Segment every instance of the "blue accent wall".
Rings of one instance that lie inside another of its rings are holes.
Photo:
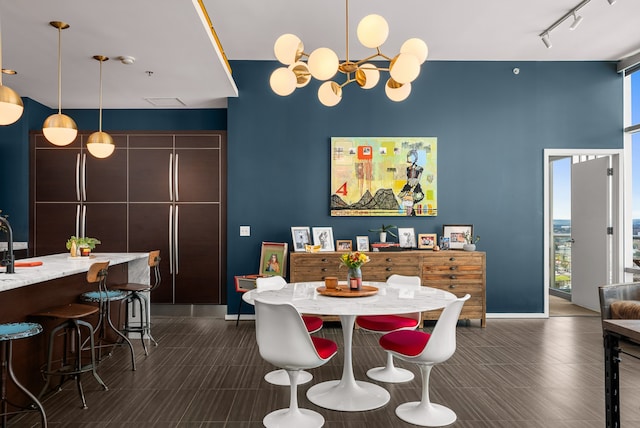
[[[326,108],[316,100],[318,82],[314,81],[288,97],[279,97],[269,90],[269,74],[279,65],[274,62],[234,61],[231,68],[241,95],[228,101],[228,110],[104,110],[103,130],[228,130],[228,212],[227,284],[229,313],[235,312],[240,296],[234,292],[233,275],[257,273],[261,241],[291,242],[290,226],[332,226],[335,239],[348,239],[367,234],[373,242],[376,235],[366,231],[383,223],[415,228],[417,233],[441,233],[442,224],[474,224],[475,232],[483,237],[477,249],[487,252],[487,310],[492,313],[543,313],[543,148],[621,148],[623,144],[623,77],[615,72],[615,63],[599,62],[426,62],[408,100],[397,104],[386,99],[382,83],[367,92],[351,84],[345,88],[343,101],[336,107]],[[331,136],[433,136],[438,138],[438,216],[412,218],[384,217],[331,217],[329,213],[330,179],[329,149]],[[25,114],[19,123],[0,129],[0,209],[9,214],[18,240],[28,240],[29,130],[39,129],[52,110],[25,98]],[[98,128],[97,110],[68,110],[82,130]],[[251,225],[251,237],[239,237],[239,225]],[[512,68],[520,67],[520,74],[513,75]]]
[[[416,233],[441,233],[443,224],[473,224],[476,234],[483,236],[477,248],[487,253],[487,311],[493,313],[542,313],[544,309],[543,274],[543,148],[621,148],[623,144],[623,79],[612,62],[425,62],[408,99],[398,104],[386,99],[383,82],[367,92],[352,84],[345,87],[342,103],[328,109],[318,102],[316,81],[286,97],[278,97],[269,88],[269,77],[278,62],[232,62],[234,78],[240,90],[240,97],[228,101],[228,313],[235,313],[240,296],[234,292],[233,276],[258,272],[261,241],[291,242],[290,226],[332,226],[335,239],[355,239],[356,235],[369,235],[371,241],[377,240],[375,234],[366,232],[382,223],[415,228]],[[388,217],[330,217],[329,209],[330,185],[330,140],[331,136],[432,136],[438,138],[438,216],[410,218]],[[239,225],[251,225],[251,237],[239,237]],[[512,73],[514,67],[521,69],[517,76]]]
[[[28,241],[29,221],[29,130],[41,127],[45,119],[53,111],[31,99],[23,98],[24,112],[20,119],[12,125],[0,127],[0,208],[2,215],[9,214],[8,219],[12,227],[15,241]],[[4,235],[0,239],[5,240]]]

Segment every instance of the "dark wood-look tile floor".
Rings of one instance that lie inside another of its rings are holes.
[[[260,358],[256,344],[254,321],[241,321],[239,327],[219,317],[187,317],[153,316],[153,333],[160,346],[150,348],[150,355],[145,358],[138,340],[136,344],[138,371],[129,371],[128,351],[123,348],[116,349],[112,357],[102,362],[98,370],[110,389],[104,392],[89,374],[83,377],[89,409],[81,409],[74,382],[65,383],[63,390],[47,397],[44,404],[51,427],[180,427],[245,428],[262,427],[261,419],[270,411],[288,406],[288,388],[268,385],[262,376],[273,368]],[[486,329],[480,328],[476,321],[458,327],[458,349],[450,360],[434,368],[431,379],[431,400],[452,408],[459,418],[452,426],[463,428],[602,428],[605,422],[602,335],[599,317],[556,317],[547,319],[488,320]],[[391,394],[391,402],[379,409],[366,412],[338,412],[319,408],[308,401],[305,392],[315,382],[340,378],[343,355],[339,353],[331,362],[313,371],[314,381],[299,387],[299,406],[317,410],[324,415],[328,428],[381,428],[413,426],[398,419],[393,411],[399,403],[418,400],[420,396],[420,380],[402,384],[382,384]],[[622,427],[640,426],[640,362],[625,356],[621,365]],[[357,379],[366,379],[365,371],[384,362],[384,354],[378,346],[378,336],[358,330],[354,334],[354,371]],[[342,344],[342,334],[338,324],[327,324],[318,334]],[[38,426],[36,415],[28,415],[12,421],[12,426]],[[396,365],[408,368],[418,374],[417,367],[398,361]]]

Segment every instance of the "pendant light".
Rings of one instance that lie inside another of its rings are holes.
[[[22,115],[24,107],[21,97],[12,89],[2,84],[2,74],[0,71],[0,125],[9,125],[15,123]],[[0,70],[2,70],[1,34],[1,28],[0,31]]]
[[[100,55],[92,57],[100,62],[100,85],[99,108],[99,130],[91,134],[88,138],[86,145],[90,154],[97,158],[105,158],[110,156],[113,152],[115,148],[112,137],[107,133],[102,131],[102,63],[110,58]]]
[[[58,29],[58,113],[50,115],[45,121],[43,125],[43,134],[48,141],[57,146],[65,146],[73,142],[77,135],[77,126],[73,119],[66,115],[62,114],[61,109],[61,85],[62,81],[61,74],[61,31],[65,29],[69,28],[69,24],[59,21],[52,21],[48,24]]]

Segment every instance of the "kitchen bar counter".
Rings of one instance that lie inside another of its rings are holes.
[[[16,260],[21,263],[36,262],[42,262],[41,266],[23,267],[16,267],[14,274],[4,274],[5,268],[0,268],[0,292],[68,276],[80,273],[86,273],[93,262],[110,261],[110,266],[137,261],[129,264],[128,272],[129,282],[148,283],[148,276],[149,272],[147,264],[148,253],[95,253],[90,257],[70,257],[68,253],[59,254]]]
[[[49,332],[61,321],[42,317],[36,317],[32,315],[53,306],[63,305],[79,301],[80,294],[87,291],[97,290],[97,284],[87,284],[86,273],[93,262],[109,260],[107,284],[133,282],[149,284],[148,253],[140,253],[94,253],[95,258],[85,258],[71,259],[67,253],[22,259],[17,262],[42,262],[41,266],[27,267],[16,267],[16,273],[10,274],[4,273],[4,267],[0,273],[0,323],[29,321],[40,323],[44,329],[42,334],[20,340],[15,344],[13,358],[14,372],[23,385],[36,395],[44,385],[40,370],[46,362]],[[15,387],[11,384],[7,392],[9,399],[20,404],[24,404],[24,396],[16,393]],[[112,302],[112,317],[115,325],[123,325],[119,315],[119,302]],[[92,316],[86,320],[96,325],[98,316]],[[59,358],[60,353],[58,349],[54,353],[55,358]]]

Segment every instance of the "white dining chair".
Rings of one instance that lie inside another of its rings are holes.
[[[456,349],[456,328],[458,319],[464,304],[470,297],[469,293],[463,297],[455,300],[446,306],[439,318],[431,334],[420,331],[410,330],[402,330],[389,333],[380,338],[380,344],[386,351],[403,360],[418,365],[422,376],[422,397],[420,402],[410,402],[399,405],[396,409],[396,415],[402,420],[415,425],[433,427],[449,425],[456,421],[457,417],[454,411],[442,405],[431,403],[429,397],[429,378],[432,367],[436,364],[444,362],[452,356]]]
[[[279,276],[268,276],[266,277],[260,277],[256,278],[256,288],[258,293],[270,290],[278,290],[284,288],[287,283],[283,277]],[[280,369],[268,372],[264,377],[264,378],[268,383],[280,386],[289,386],[290,383],[289,378],[285,370]],[[323,325],[323,321],[320,317],[303,315],[302,318],[309,333],[314,333],[321,329]],[[303,370],[298,377],[298,384],[304,384],[310,382],[313,378],[312,374]]]
[[[361,316],[356,317],[356,323],[361,329],[376,333],[387,333],[399,330],[412,330],[417,328],[420,324],[421,314],[419,312],[405,314]],[[386,364],[382,367],[371,368],[367,372],[367,376],[372,379],[383,382],[392,383],[398,383],[411,381],[415,376],[411,371],[401,368],[395,367],[392,354],[387,352]],[[387,283],[388,286],[401,289],[401,291],[409,291],[418,290],[421,286],[421,280],[419,276],[409,276],[394,274],[388,278]]]
[[[285,370],[289,378],[290,392],[290,403],[288,408],[276,410],[266,415],[263,420],[264,426],[268,428],[321,428],[324,424],[324,417],[319,413],[312,410],[299,408],[297,394],[298,378],[301,370],[319,367],[329,361],[337,352],[337,344],[331,340],[310,335],[300,315],[291,303],[281,303],[277,304],[265,302],[256,297],[255,301],[256,321],[256,338],[261,357],[270,363]]]

